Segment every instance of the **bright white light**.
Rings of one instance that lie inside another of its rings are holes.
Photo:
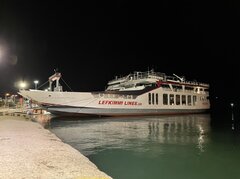
[[[24,82],[20,82],[19,85],[20,88],[23,89],[26,87],[26,83]]]
[[[231,107],[235,106],[234,105],[234,103],[230,103]]]
[[[37,88],[37,84],[40,82],[37,80],[34,81],[35,87],[36,90]]]

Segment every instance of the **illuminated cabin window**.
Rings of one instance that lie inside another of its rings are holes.
[[[152,104],[154,104],[154,99],[155,101],[154,95],[156,94],[152,93]]]
[[[180,105],[180,95],[176,95],[176,105]]]
[[[182,95],[182,105],[186,105],[186,95]]]
[[[148,100],[150,106],[151,104],[151,93],[148,94]]]
[[[188,95],[187,97],[188,105],[192,105],[191,95]]]
[[[193,96],[193,105],[196,105],[197,97],[195,96]]]
[[[158,93],[156,93],[156,103],[158,106]]]
[[[174,94],[170,94],[170,105],[174,105]]]
[[[168,105],[168,94],[163,94],[163,105]]]

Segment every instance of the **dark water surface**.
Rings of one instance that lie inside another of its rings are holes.
[[[192,115],[170,116],[123,118],[90,118],[84,119],[78,118],[52,118],[50,122],[46,124],[49,129],[65,142],[71,145],[89,158],[101,170],[116,179],[214,179],[233,179],[240,178],[240,141],[239,128],[235,121],[234,116],[229,115],[223,116],[213,116],[209,114],[202,114],[200,115]]]

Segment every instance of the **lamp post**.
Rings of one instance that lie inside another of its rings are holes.
[[[13,99],[14,105],[16,105],[16,101],[17,95],[12,95]]]
[[[20,81],[19,84],[19,90],[25,90],[26,86],[27,88],[27,83],[23,81]],[[23,109],[24,105],[24,97],[21,97],[19,100],[21,108]]]
[[[7,93],[5,95],[5,107],[9,106],[8,105],[8,96],[11,94]]]
[[[233,109],[234,107],[234,103],[230,103],[230,104],[232,111],[232,120],[234,120],[234,113]]]
[[[36,90],[37,88],[37,86],[39,82],[40,81],[36,80],[34,81],[35,87]]]
[[[230,104],[232,111],[232,123],[233,121],[232,126],[232,130],[235,130],[234,115],[234,109],[233,111],[234,106],[234,103],[233,102],[231,103]]]

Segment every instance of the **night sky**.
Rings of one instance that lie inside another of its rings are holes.
[[[18,88],[15,83],[20,80],[24,80],[30,83],[29,88],[34,88],[33,80],[39,79],[40,85],[47,81],[49,76],[53,74],[56,68],[62,73],[63,78],[74,91],[87,91],[104,90],[107,82],[117,75],[125,75],[134,71],[145,71],[151,69],[171,75],[174,73],[180,76],[185,76],[187,80],[195,80],[211,84],[211,96],[233,100],[238,100],[239,63],[240,55],[240,30],[239,26],[240,18],[240,6],[238,1],[219,1],[212,3],[200,1],[180,1],[176,3],[171,1],[127,1],[123,0],[107,1],[60,1],[56,0],[46,1],[22,1],[0,0],[0,94],[3,95],[7,92],[16,92]],[[65,90],[70,90],[62,83]]]

